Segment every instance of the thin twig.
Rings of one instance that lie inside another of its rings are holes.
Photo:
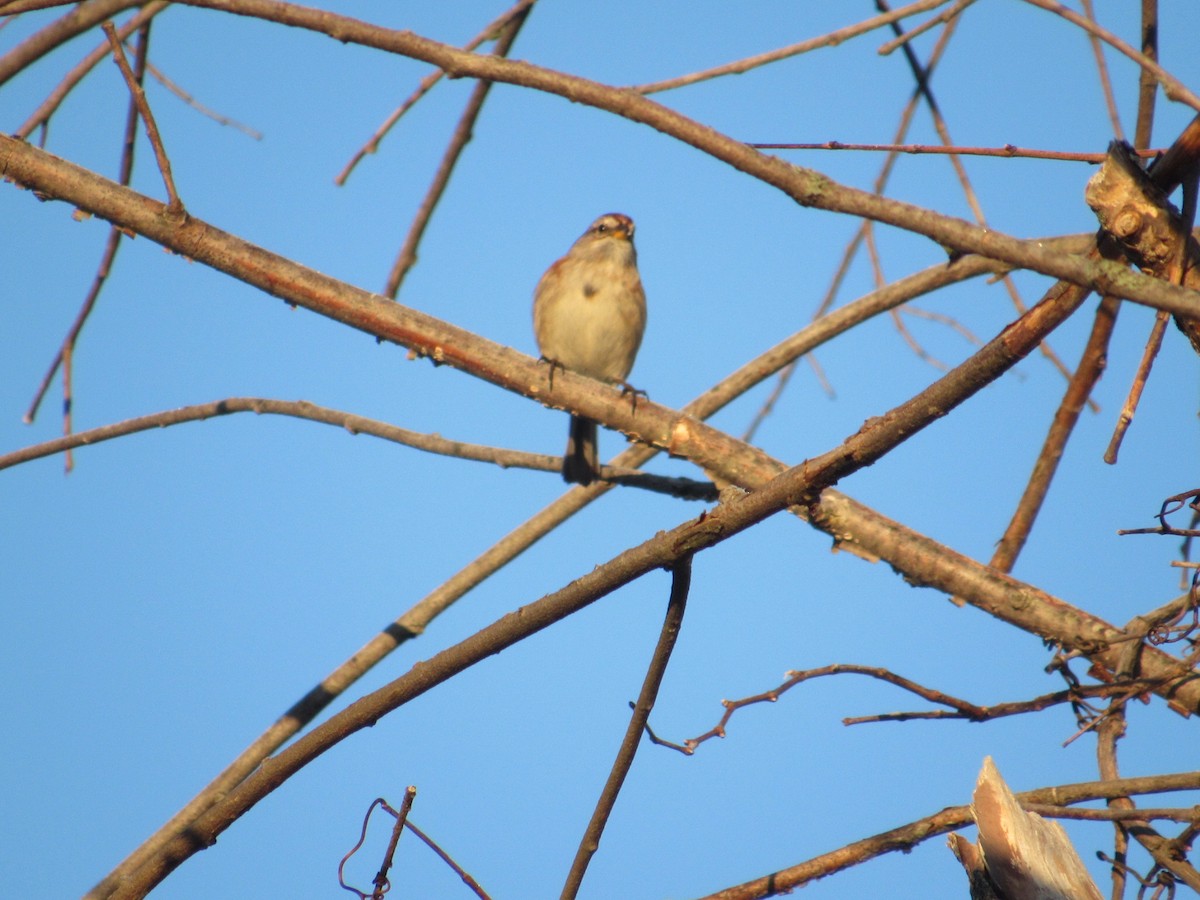
[[[1177,858],[1177,848],[1164,838],[1144,819],[1123,820],[1114,825],[1118,833],[1116,848],[1119,855],[1126,844],[1126,835],[1134,838],[1154,859],[1157,864],[1194,890],[1200,890],[1200,873],[1185,860]],[[1122,698],[1115,698],[1097,728],[1098,739],[1097,748],[1100,775],[1104,780],[1114,781],[1119,779],[1116,746],[1126,729],[1125,702]],[[1127,624],[1124,633],[1133,638],[1122,649],[1120,662],[1114,675],[1119,679],[1131,679],[1140,671],[1142,654],[1147,636],[1159,626],[1161,619],[1172,615],[1168,605],[1155,613],[1136,617]],[[1109,808],[1132,812],[1135,804],[1129,796],[1110,798]]]
[[[1146,70],[1152,73],[1163,88],[1168,98],[1185,104],[1200,113],[1200,98],[1151,58],[1136,49],[1120,38],[1071,9],[1053,0],[1025,0],[1025,2],[1055,14],[1078,26],[1111,46]]]
[[[61,354],[63,377],[63,399],[62,403],[63,417],[63,429],[64,435],[69,437],[72,431],[73,411],[73,367],[74,345],[69,343],[63,347]],[[64,473],[69,474],[73,469],[73,457],[69,450],[64,457]]]
[[[395,299],[405,276],[417,261],[417,248],[434,211],[446,188],[459,158],[470,139],[479,114],[492,86],[492,82],[484,80],[477,83],[470,96],[428,190],[417,211],[403,245],[389,274],[384,291],[385,295]],[[504,58],[510,51],[530,11],[531,4],[526,2],[508,16],[508,20],[503,26],[492,54]]]
[[[401,118],[445,76],[445,70],[439,68],[421,79],[415,90],[382,123],[367,142],[358,149],[334,180],[334,184],[340,187],[345,184],[350,175],[362,160],[379,149],[379,145]],[[517,4],[497,16],[484,29],[461,47],[465,50],[473,50],[482,43],[495,40],[502,35],[502,29],[539,0],[518,0]]]
[[[23,13],[63,6],[71,5],[74,0],[0,0],[0,14],[6,16],[6,22],[11,21]]]
[[[171,171],[171,167],[156,124],[141,84],[128,63],[122,44],[111,22],[105,22],[102,26],[112,48],[114,59],[124,77],[129,90],[136,103],[155,155],[168,197],[167,209],[168,215],[178,217],[183,214],[183,205],[176,191]]]
[[[831,308],[836,298],[862,243],[872,227],[871,220],[864,217],[843,252],[842,257],[823,298],[813,313],[813,321],[817,320]],[[796,363],[792,362],[780,372],[771,392],[743,433],[742,440],[750,442],[761,425],[772,412],[787,386],[795,370]],[[920,99],[921,93],[919,87],[914,89],[901,115],[895,132],[894,143],[901,141],[907,134]],[[957,23],[955,18],[944,28],[936,43],[924,68],[927,77],[933,72],[945,51]],[[873,191],[882,196],[899,154],[889,152],[873,184]],[[814,355],[810,354],[807,358],[828,396],[833,396],[833,389],[828,383]]]
[[[109,274],[123,235],[122,230],[114,226],[110,230],[104,251],[91,287],[76,317],[36,391],[34,397],[23,418],[26,424],[32,423],[56,373],[65,362],[94,307]],[[131,96],[128,107],[117,182],[123,185],[130,184],[134,164],[135,142],[139,111],[135,100]],[[139,83],[144,76],[147,59],[150,19],[148,6],[143,12],[142,21],[138,23],[139,39],[135,52],[135,78]],[[71,375],[64,366],[64,398],[69,398],[71,391]],[[74,465],[67,445],[66,470],[70,472]],[[64,423],[64,434],[69,437],[72,431],[69,419]],[[159,3],[154,11],[159,12],[166,4]],[[64,405],[69,413],[69,399],[64,399]]]
[[[918,0],[896,10],[823,35],[757,55],[737,60],[723,65],[666,80],[630,87],[629,90],[645,95],[673,89],[731,74],[741,74],[761,66],[827,46],[836,46],[850,39],[913,15],[945,5],[950,0]]]
[[[29,37],[0,57],[0,87],[27,67],[74,37],[87,31],[129,8],[143,5],[144,0],[86,0],[86,2],[73,3],[67,13]],[[19,6],[12,12],[27,11],[29,7]]]
[[[1141,148],[1148,146],[1151,138],[1157,95],[1157,82],[1153,74],[1149,69],[1142,67],[1139,72],[1139,85],[1137,118],[1135,130],[1134,147]],[[1141,52],[1146,58],[1158,62],[1158,33],[1159,25],[1157,0],[1141,0]]]
[[[1108,446],[1103,454],[1103,461],[1111,465],[1116,464],[1121,444],[1135,414],[1155,359],[1161,347],[1170,316],[1166,312],[1158,311],[1125,401],[1121,410]]]
[[[1150,180],[1165,192],[1177,178],[1184,182],[1185,201],[1176,258],[1160,276],[1174,283],[1183,283],[1188,270],[1187,261],[1188,243],[1196,211],[1195,200],[1200,173],[1196,168],[1197,150],[1195,144],[1198,116],[1183,132],[1164,156],[1149,172]],[[1120,446],[1135,414],[1155,359],[1162,344],[1169,315],[1162,311],[1158,311],[1129,391],[1103,458],[1109,465],[1117,463]]]
[[[1102,43],[1094,33],[1089,32],[1088,37],[1096,61],[1097,71],[1115,139],[1123,140],[1124,136],[1110,75],[1104,55]],[[1096,18],[1093,6],[1092,0],[1081,0],[1081,4],[1085,14],[1090,21],[1096,24]]]
[[[899,143],[879,144],[848,143],[839,141],[826,141],[817,143],[786,143],[748,142],[748,146],[758,149],[827,150],[842,150],[868,152],[881,152],[916,155],[945,155],[1014,158],[1079,162],[1094,164],[1104,163],[1106,153],[1057,151],[1024,148],[1009,144],[999,147],[948,145],[904,144]],[[1159,150],[1140,150],[1139,155],[1146,158],[1152,158],[1163,151]]]
[[[367,155],[375,153],[383,139],[405,113],[410,109],[445,76],[445,71],[440,68],[423,77],[414,91],[400,106],[389,115],[372,136],[351,158],[334,180],[336,185],[343,186],[355,168]],[[537,0],[520,0],[515,5],[488,24],[478,35],[461,48],[469,52],[487,41],[501,37],[501,30],[516,16],[525,12]]]
[[[1105,297],[1098,306],[1086,346],[1055,414],[1034,467],[1011,519],[989,563],[999,571],[1011,572],[1043,505],[1063,454],[1067,441],[1072,433],[1084,406],[1106,366],[1107,352],[1119,307],[1118,301]]]
[[[416,795],[417,791],[415,786],[410,785],[406,789],[399,811],[394,811],[396,820],[379,870],[373,879],[374,891],[371,900],[382,900],[383,895],[391,888],[388,873],[393,865],[394,855]]]
[[[414,835],[422,841],[452,869],[456,872],[464,883],[482,900],[490,900],[490,897],[478,882],[441,847],[409,819],[405,825]]]
[[[56,110],[75,87],[111,50],[110,45],[106,39],[89,52],[61,81],[42,103],[13,134],[25,140],[39,127],[45,127]],[[117,30],[118,37],[123,41],[138,28],[150,21],[169,4],[165,0],[154,0],[141,9]]]
[[[951,21],[958,16],[976,0],[957,0],[954,6],[949,9],[943,10],[916,27],[901,31],[897,23],[893,23],[893,27],[897,32],[897,37],[881,45],[877,51],[880,56],[889,55],[901,46],[909,46],[911,41],[940,24]]]
[[[204,116],[223,126],[234,128],[256,141],[261,141],[265,135],[248,125],[217,112],[201,103],[192,95],[182,88],[152,63],[147,63],[147,72],[166,89],[186,104]]]
[[[925,100],[939,138],[944,146],[954,146],[947,124],[931,88],[929,73],[920,63],[911,47],[906,43],[904,47],[905,56],[915,79],[918,92]],[[987,222],[983,209],[959,154],[950,154],[949,159],[974,218],[979,225],[986,226]],[[1021,296],[1013,278],[1006,273],[1001,280],[1016,310],[1023,315],[1028,307]],[[1070,374],[1053,349],[1047,342],[1038,347],[1040,352],[1065,378],[1070,379]],[[886,9],[886,0],[876,0],[877,6]]]
[[[1153,808],[1149,807],[1125,810],[1121,809],[1068,808],[1049,804],[1031,803],[1021,805],[1026,810],[1045,817],[1085,821],[1110,822],[1120,822],[1131,819],[1163,820],[1194,823],[1200,821],[1200,808],[1194,806],[1187,808]]]
[[[778,895],[872,859],[894,852],[907,852],[931,838],[974,824],[974,817],[968,805],[946,809],[899,827],[849,844],[806,861],[705,896],[699,900],[750,900]],[[1200,786],[1200,773],[1190,772],[1179,775],[1124,779],[1114,783],[1097,782],[1049,787],[1015,794],[1018,800],[1025,808],[1032,804],[1051,804],[1059,806],[1135,794],[1156,793],[1162,790],[1193,790]]]
[[[495,464],[503,468],[520,468],[557,473],[561,471],[561,457],[467,443],[412,431],[380,421],[302,401],[286,401],[266,398],[236,397],[149,414],[74,434],[0,455],[0,470],[36,459],[140,432],[241,412],[290,416],[344,428],[352,434],[365,433],[426,452],[452,457]],[[661,476],[622,466],[602,466],[600,478],[610,483],[635,487],[684,499],[712,502],[719,498],[712,483],[686,478]]]
[[[941,372],[949,371],[949,366],[929,352],[925,348],[912,333],[903,320],[904,309],[892,310],[891,316],[894,325],[904,341],[917,357],[917,358]]]
[[[1098,770],[1101,780],[1112,781],[1119,779],[1119,769],[1117,761],[1117,742],[1125,734],[1126,722],[1125,714],[1127,697],[1115,697],[1110,700],[1106,711],[1094,721],[1097,743],[1096,747]],[[1130,831],[1122,821],[1115,821],[1113,831],[1113,852],[1118,864],[1111,869],[1114,896],[1119,888],[1123,892],[1125,887],[1124,866],[1128,853]],[[1126,644],[1122,651],[1117,677],[1124,679],[1131,678],[1137,670],[1136,660],[1144,638],[1144,631],[1137,639]],[[1134,809],[1134,802],[1129,796],[1108,798],[1108,810],[1129,813]]]
[[[573,900],[576,896],[589,863],[599,846],[604,829],[634,758],[646,723],[652,710],[682,623],[691,579],[692,557],[688,554],[671,567],[672,579],[667,612],[653,656],[636,703],[621,746],[579,846],[561,894],[562,900]]]

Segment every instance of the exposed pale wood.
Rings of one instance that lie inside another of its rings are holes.
[[[991,758],[986,757],[975,790],[971,807],[980,834],[977,846],[958,835],[951,836],[950,847],[968,872],[972,900],[1102,900],[1102,896],[1060,825],[1024,810],[1003,780]]]

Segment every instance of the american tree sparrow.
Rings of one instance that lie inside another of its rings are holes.
[[[633,221],[626,214],[610,213],[598,217],[562,258],[553,263],[539,281],[534,294],[533,315],[535,333],[541,356],[553,365],[630,389],[626,382],[642,339],[646,322],[645,296],[637,268]],[[562,474],[566,482],[588,485],[598,476],[597,422],[572,414]]]

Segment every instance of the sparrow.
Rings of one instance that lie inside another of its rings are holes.
[[[553,263],[540,279],[534,293],[533,314],[534,332],[542,358],[559,367],[632,390],[626,380],[633,366],[646,326],[645,294],[637,268],[633,220],[621,213],[608,213],[597,218],[561,259]],[[598,477],[597,422],[572,414],[563,467],[563,480],[586,486]]]

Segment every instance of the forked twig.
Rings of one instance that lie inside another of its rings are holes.
[[[1149,686],[1150,682],[1128,681],[1120,684],[1072,685],[1067,689],[1029,699],[981,706],[920,684],[881,667],[846,664],[832,664],[826,666],[786,673],[786,680],[775,688],[739,699],[720,701],[725,711],[716,725],[701,734],[678,743],[662,739],[647,727],[647,733],[652,742],[687,755],[693,755],[700,745],[712,739],[726,737],[728,724],[736,712],[747,707],[765,703],[775,703],[787,692],[800,684],[817,678],[849,674],[866,676],[886,682],[948,709],[890,713],[842,718],[842,724],[848,726],[889,721],[934,720],[953,719],[978,722],[1044,710],[1065,703],[1076,703],[1086,697],[1105,697],[1123,693],[1140,694]]]

